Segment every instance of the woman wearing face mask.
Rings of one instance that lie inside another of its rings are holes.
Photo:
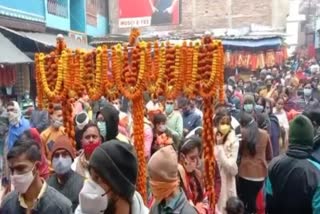
[[[246,209],[247,213],[256,213],[256,200],[258,193],[262,187],[265,179],[267,175],[267,167],[268,163],[272,158],[272,146],[267,132],[263,130],[259,129],[257,124],[253,117],[249,114],[243,113],[240,118],[240,122],[242,134],[242,141],[240,145],[239,152],[240,158],[241,156],[239,167],[239,174],[237,190],[239,198],[244,202]]]
[[[101,145],[95,150],[90,159],[89,166],[90,178],[86,180],[79,195],[79,199],[80,203],[75,212],[77,214],[146,214],[150,212],[145,206],[141,195],[135,191],[137,179],[138,165],[136,154],[132,145],[116,140],[111,140]]]
[[[179,166],[178,166],[180,178],[180,184],[188,200],[194,204],[200,214],[208,212],[208,205],[205,200],[206,199],[203,176],[202,172],[198,168],[200,160],[200,155],[202,148],[201,142],[201,138],[194,135],[184,140],[179,149]]]
[[[153,119],[153,128],[154,126],[153,135],[153,140],[151,148],[151,155],[157,151],[159,149],[167,145],[173,145],[176,149],[178,145],[178,137],[171,132],[166,126],[166,121],[167,119],[165,115],[161,113],[160,114],[156,114]]]
[[[225,205],[229,197],[237,196],[236,189],[236,183],[235,177],[238,173],[237,158],[238,158],[239,142],[236,136],[234,131],[231,127],[231,116],[228,114],[217,114],[215,117],[215,123],[217,127],[216,134],[217,139],[215,149],[215,155],[219,169],[221,177],[221,189],[220,196],[217,207],[220,212],[224,212]]]
[[[280,150],[285,152],[288,144],[288,142],[289,124],[287,114],[284,109],[284,105],[285,101],[283,97],[279,97],[276,101],[276,104],[274,110],[273,109],[274,114],[277,118],[278,119],[281,131],[281,136],[279,144],[280,146]]]
[[[101,143],[101,138],[100,134],[99,129],[95,123],[89,122],[83,129],[81,135],[82,152],[80,154],[74,161],[71,167],[72,169],[73,170],[82,176],[86,178],[88,178],[89,177],[88,164],[90,157],[93,152]]]

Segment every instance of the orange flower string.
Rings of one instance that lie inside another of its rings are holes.
[[[140,35],[140,30],[137,28],[132,28],[130,33],[129,40],[129,45],[131,46],[135,46],[136,43],[138,38]]]
[[[147,200],[147,194],[146,187],[147,181],[146,176],[147,178],[146,167],[146,163],[144,151],[144,106],[143,99],[142,95],[132,100],[133,104],[133,126],[134,144],[137,152],[138,162],[139,163],[138,170],[137,190],[141,195],[146,203]]]
[[[215,138],[214,136],[213,121],[212,98],[205,98],[204,101],[204,112],[203,133],[202,137],[204,149],[205,179],[205,184],[206,190],[208,193],[208,197],[211,210],[215,210],[215,192],[214,188],[215,166],[215,160],[213,155],[214,153]]]

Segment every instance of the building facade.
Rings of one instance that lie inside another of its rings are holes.
[[[289,0],[214,0],[157,0],[153,1],[145,0],[136,0],[134,5],[131,6],[130,0],[115,0],[109,2],[110,33],[126,33],[131,27],[136,26],[140,27],[148,31],[165,31],[191,29],[195,31],[219,28],[236,28],[247,27],[252,24],[256,24],[270,26],[274,28],[285,28],[286,20],[289,8]],[[172,21],[168,24],[153,24],[152,21],[155,15],[165,17],[168,10],[172,15]],[[178,16],[178,22],[173,21],[175,10],[177,10]],[[161,8],[161,4],[166,5],[169,10]],[[175,6],[176,7],[170,8],[170,4]],[[146,18],[151,16],[151,21]],[[151,6],[149,2],[155,2]],[[178,10],[176,5],[174,4],[178,4]]]
[[[108,9],[106,0],[0,0],[0,33],[4,35],[12,43],[32,60],[35,52],[43,51],[47,52],[54,48],[56,35],[60,33],[64,35],[69,46],[68,41],[76,41],[75,43],[71,42],[69,47],[74,48],[80,47],[85,49],[91,37],[98,37],[105,36],[108,32],[108,18],[107,14]],[[8,68],[7,70],[14,70],[14,85],[12,98],[19,100],[26,91],[31,91],[35,96],[35,90],[34,67],[32,63],[5,64],[0,61],[0,68],[4,66]],[[7,93],[5,91],[6,86],[0,84],[0,96]],[[7,69],[0,69],[0,72],[2,72]]]

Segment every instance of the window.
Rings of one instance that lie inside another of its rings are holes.
[[[99,0],[87,0],[86,3],[86,10],[87,24],[89,24],[95,26],[97,25],[97,1]]]
[[[47,7],[48,13],[58,16],[63,17],[68,17],[68,1],[66,0],[47,0]]]

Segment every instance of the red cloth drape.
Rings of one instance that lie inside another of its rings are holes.
[[[5,67],[0,67],[0,87],[4,87],[13,86],[16,82],[16,70],[11,66],[3,66]]]

